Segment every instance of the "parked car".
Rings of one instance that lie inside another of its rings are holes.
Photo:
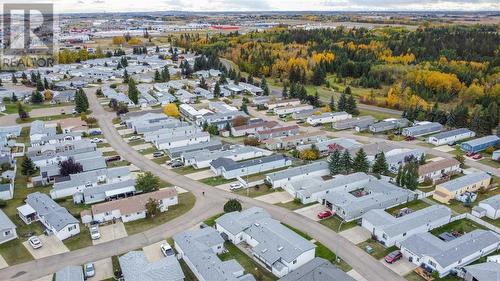
[[[333,215],[332,211],[326,210],[324,211],[320,211],[322,212],[318,213],[317,217],[320,219],[324,219],[329,217]]]
[[[95,130],[96,131],[92,131],[89,133],[91,136],[100,135],[103,133],[101,131]]]
[[[170,165],[172,168],[175,168],[184,166],[184,163],[181,161],[172,161]]]
[[[169,244],[168,243],[164,243],[162,244],[161,245],[161,250],[163,254],[166,258],[166,256],[171,256],[175,254],[173,250]]]
[[[468,157],[472,157],[473,156],[477,154],[474,152],[467,152],[465,155]]]
[[[386,256],[385,255],[384,259],[386,262],[391,264],[402,258],[402,253],[398,250],[397,250],[390,253]]]
[[[409,136],[405,137],[405,140],[408,141],[412,141],[416,139],[416,137],[412,136]]]
[[[153,157],[156,158],[158,158],[164,156],[164,152],[162,151],[157,151],[153,153]]]
[[[96,240],[100,238],[101,236],[99,230],[98,225],[92,225],[90,228],[90,232],[91,238],[92,240]]]
[[[139,136],[131,136],[129,139],[129,141],[139,140],[142,138]]]
[[[472,156],[472,159],[477,160],[481,159],[484,157],[480,154],[475,154],[477,155]]]
[[[454,141],[450,141],[452,142],[448,142],[447,145],[450,146],[455,146],[456,142]]]
[[[121,157],[118,155],[114,156],[113,156],[106,158],[106,160],[104,161],[109,162],[117,161],[121,160]]]
[[[84,272],[85,278],[95,277],[95,268],[93,263],[89,263],[84,265]]]
[[[61,115],[65,115],[65,110],[63,109],[61,109]]]
[[[102,139],[98,138],[93,138],[91,141],[91,143],[101,143],[104,141]]]
[[[236,190],[242,188],[242,187],[241,183],[237,182],[238,183],[234,183],[230,185],[230,190]]]
[[[32,248],[35,249],[41,248],[43,245],[40,239],[36,236],[33,236],[29,238],[28,241]]]

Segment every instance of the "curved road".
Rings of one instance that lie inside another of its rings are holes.
[[[187,213],[173,220],[141,233],[101,244],[16,265],[0,270],[0,279],[7,279],[19,281],[32,280],[54,272],[68,265],[79,265],[140,248],[159,241],[187,229],[194,227],[198,223],[222,211],[223,204],[230,198],[238,198],[245,207],[254,206],[261,207],[270,213],[272,217],[294,227],[302,230],[335,252],[367,280],[375,281],[405,280],[346,239],[324,226],[289,210],[250,198],[241,196],[212,187],[190,179],[165,168],[149,160],[125,143],[113,125],[111,120],[116,116],[112,113],[104,110],[93,93],[89,100],[93,115],[98,119],[102,132],[108,141],[118,154],[142,170],[152,172],[162,179],[187,190],[193,193],[197,199],[194,207]],[[201,195],[203,190],[206,196]]]

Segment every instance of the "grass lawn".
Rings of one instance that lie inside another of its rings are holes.
[[[160,165],[165,163],[168,159],[168,157],[166,156],[162,156],[164,157],[153,158],[152,161],[155,162],[155,163]]]
[[[401,209],[405,208],[409,208],[415,211],[426,208],[426,207],[430,206],[429,204],[421,200],[414,200],[405,204],[388,209],[386,211],[394,216],[398,214]]]
[[[245,269],[245,272],[252,274],[256,280],[261,281],[268,281],[277,280],[277,277],[254,261],[254,260],[231,243],[227,242],[224,245],[228,252],[220,255],[219,254],[219,258],[223,261],[234,259]]]
[[[215,215],[211,217],[204,221],[204,223],[211,227],[215,226],[215,220],[225,214],[226,213],[222,213]]]
[[[199,181],[203,183],[212,186],[217,186],[219,185],[228,183],[233,182],[236,180],[234,179],[226,179],[221,176],[218,176],[214,177],[206,178]]]
[[[131,146],[135,146],[143,144],[144,144],[147,142],[143,139],[137,139],[139,140],[134,140],[127,143]]]
[[[357,246],[366,252],[365,247],[367,246],[371,246],[374,250],[370,255],[376,259],[379,260],[384,257],[388,254],[398,249],[394,246],[387,248],[385,247],[381,244],[372,239],[368,240],[363,242],[357,245]]]
[[[336,232],[338,232],[340,226],[340,231],[343,231],[351,228],[357,226],[357,222],[355,221],[347,222],[343,222],[343,220],[339,217],[336,215],[318,222]]]
[[[485,229],[484,227],[470,220],[466,219],[461,219],[456,221],[455,221],[441,227],[435,229],[431,231],[432,234],[437,236],[445,232],[448,232],[457,231],[461,233],[467,233],[477,229]]]
[[[115,151],[109,151],[107,152],[103,152],[103,156],[108,157],[117,155],[119,154]]]
[[[126,166],[130,165],[131,163],[126,160],[121,160],[119,161],[114,161],[107,163],[107,168],[112,168]]]
[[[244,188],[234,191],[234,193],[252,198],[253,198],[271,193],[281,191],[281,189],[274,189],[264,184],[262,184],[254,187],[248,188]]]
[[[294,210],[300,209],[306,207],[316,204],[316,202],[311,203],[307,204],[303,204],[299,201],[292,200],[292,201],[285,203],[278,203],[274,205],[276,205],[293,211]]]
[[[482,159],[478,161],[481,163],[495,168],[500,168],[500,163],[491,159],[491,156],[486,156]]]
[[[97,148],[111,147],[111,144],[107,143],[99,143],[97,144],[96,145]]]
[[[124,224],[128,235],[139,233],[156,226],[167,222],[187,212],[194,206],[195,202],[195,196],[191,193],[185,193],[178,195],[179,204],[174,206],[170,206],[168,211],[162,213],[154,218],[147,218],[130,222]]]
[[[181,260],[179,260],[180,265],[182,270],[183,271],[185,276],[184,281],[196,281],[198,280],[194,274],[186,263],[182,258]]]
[[[24,104],[25,103],[22,104],[26,112],[29,112],[34,109],[45,108],[54,108],[72,105],[75,105],[72,103],[50,104],[51,103],[35,104]],[[5,105],[6,109],[5,113],[9,114],[18,113],[17,107],[17,103],[15,102],[6,102]]]
[[[416,273],[413,271],[405,276],[404,276],[406,280],[411,281],[426,281]],[[448,277],[433,279],[436,281],[457,281],[464,280],[455,276],[446,276]]]
[[[360,115],[361,116],[366,115],[370,115],[374,117],[375,119],[380,120],[391,118],[400,118],[401,116],[399,115],[387,113],[382,112],[373,110],[365,109],[359,109]]]
[[[139,150],[139,154],[140,153],[143,155],[152,154],[157,151],[159,151],[154,147],[150,147],[152,148],[142,149],[144,150]]]
[[[183,166],[181,167],[172,169],[177,173],[183,175],[185,175],[197,172],[205,171],[210,169],[211,168],[196,169],[192,166]]]
[[[74,236],[63,241],[63,242],[66,246],[71,251],[87,247],[92,246],[92,241],[90,235],[89,228],[82,224],[80,224],[80,231],[79,235]]]
[[[39,117],[27,118],[23,119],[19,118],[16,119],[16,123],[20,124],[25,123],[30,123],[36,120],[47,121],[57,120],[74,117],[71,115],[63,114],[65,115],[55,115]]]
[[[34,259],[33,258],[27,249],[22,244],[22,240],[18,238],[2,244],[0,246],[0,255],[4,258],[8,265],[12,265],[27,262]]]
[[[500,219],[498,219],[494,220],[487,217],[480,218],[483,220],[486,222],[487,222],[499,228],[500,228]]]

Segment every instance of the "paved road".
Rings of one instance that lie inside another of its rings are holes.
[[[220,190],[190,179],[160,166],[144,157],[124,142],[112,124],[114,114],[104,110],[92,93],[89,99],[93,114],[98,120],[102,131],[109,143],[119,154],[142,170],[149,171],[157,175],[162,179],[192,192],[197,198],[195,205],[189,212],[171,221],[139,234],[70,252],[8,267],[0,271],[0,279],[4,278],[18,281],[31,280],[54,272],[67,265],[77,265],[133,250],[160,241],[177,233],[190,228],[207,218],[221,212],[224,202],[231,198],[237,198],[243,203],[244,207],[257,206],[266,209],[274,218],[306,232],[316,240],[321,242],[327,247],[334,251],[360,274],[371,281],[405,280],[346,239],[324,226],[291,211],[253,199]],[[205,196],[201,195],[204,190]]]

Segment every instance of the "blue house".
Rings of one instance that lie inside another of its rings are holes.
[[[476,153],[482,151],[491,146],[496,148],[496,145],[500,143],[500,137],[499,137],[495,135],[491,135],[487,136],[476,139],[470,141],[464,142],[460,146],[463,151],[468,152],[472,152]]]

